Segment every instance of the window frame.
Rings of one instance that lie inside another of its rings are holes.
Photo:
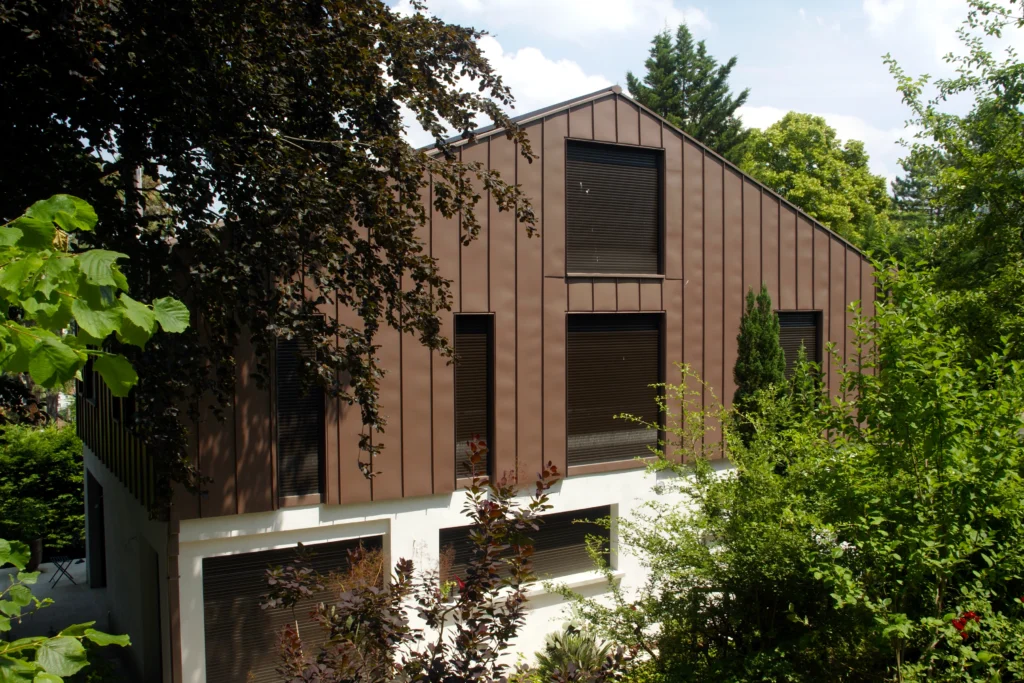
[[[610,312],[578,311],[569,311],[566,315],[564,346],[565,350],[564,370],[565,374],[565,435],[566,473],[568,477],[632,469],[639,469],[645,467],[657,457],[652,454],[637,459],[632,457],[616,460],[594,463],[574,464],[570,463],[569,442],[569,413],[570,394],[569,369],[570,365],[569,346],[570,322],[571,317],[592,316],[648,316],[657,319],[658,335],[658,373],[656,383],[662,384],[666,382],[666,311],[618,311]],[[664,417],[659,411],[658,418],[661,422],[661,426],[657,431],[657,441],[665,440]],[[664,397],[663,387],[659,395]]]
[[[597,272],[573,271],[569,269],[568,227],[569,215],[569,204],[567,194],[563,199],[563,269],[566,277],[578,277],[591,278],[595,277],[642,278],[664,278],[666,271],[667,182],[666,163],[666,151],[664,147],[603,141],[597,140],[565,136],[563,148],[563,166],[565,177],[562,184],[568,184],[568,155],[570,145],[582,143],[589,146],[612,147],[634,150],[648,150],[656,153],[658,160],[658,226],[657,230],[658,242],[658,261],[657,272]]]
[[[319,391],[321,399],[318,464],[318,489],[316,493],[296,495],[283,495],[281,491],[279,466],[280,454],[279,382],[280,378],[277,354],[282,339],[276,339],[274,346],[274,357],[271,366],[271,415],[272,431],[271,435],[272,488],[278,508],[326,503],[327,451],[327,394],[318,384],[314,384],[312,389]]]
[[[775,312],[780,325],[780,334],[782,326],[782,317],[788,314],[812,315],[814,318],[814,324],[816,331],[816,348],[815,357],[807,359],[817,364],[819,368],[823,368],[824,347],[825,343],[824,330],[824,322],[823,311],[820,309],[776,309]],[[788,380],[791,375],[787,365],[784,375]]]
[[[495,392],[496,370],[495,366],[496,336],[495,314],[491,312],[461,312],[454,314],[453,327],[453,347],[457,354],[457,327],[459,318],[476,317],[487,319],[488,355],[487,380],[488,384],[487,399],[487,421],[488,437],[486,441],[488,449],[485,472],[479,473],[493,479],[495,462],[495,428],[496,424],[495,413]],[[470,484],[473,477],[459,476],[458,431],[458,405],[457,380],[458,365],[456,362],[453,366],[453,393],[452,397],[453,415],[453,441],[455,445],[455,452],[451,454],[455,461],[455,476],[456,488]]]

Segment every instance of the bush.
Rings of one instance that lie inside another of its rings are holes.
[[[596,674],[604,665],[612,648],[611,643],[600,641],[595,633],[588,629],[569,625],[560,631],[552,633],[547,636],[544,649],[536,654],[538,680],[549,681],[559,675],[564,677],[576,673],[588,680],[590,676]]]
[[[857,401],[832,401],[812,388],[760,394],[750,415],[753,437],[745,444],[726,419],[724,431],[734,469],[723,471],[708,459],[693,431],[705,421],[700,411],[667,419],[668,452],[686,452],[692,464],[686,467],[664,457],[656,466],[680,475],[662,481],[683,497],[683,504],[655,500],[639,516],[619,522],[620,552],[634,552],[651,574],[635,596],[613,587],[612,601],[576,599],[577,620],[598,625],[603,636],[645,651],[637,681],[1003,681],[1024,679],[1024,366],[1012,359],[1009,341],[1002,352],[975,358],[969,338],[946,322],[947,297],[934,293],[928,274],[907,274],[886,263],[879,271],[880,299],[872,322],[858,318],[854,328],[864,374],[853,368],[843,374],[843,390]],[[668,395],[685,395],[684,387],[669,388]]]
[[[73,426],[37,428],[25,425],[8,425],[0,428],[0,537],[28,542],[41,537],[47,550],[60,550],[82,545],[84,537],[84,507],[82,446]]]

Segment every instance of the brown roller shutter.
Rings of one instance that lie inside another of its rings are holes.
[[[566,265],[568,272],[583,273],[611,273],[656,274],[661,272],[661,151],[570,141],[567,147],[566,176]]]
[[[491,437],[493,420],[493,344],[492,339],[493,317],[489,315],[456,315],[455,320],[455,348],[458,358],[455,369],[456,478],[471,477],[473,473],[468,442],[476,437],[482,439],[492,451],[488,461],[477,465],[477,474],[489,473],[489,463],[493,461],[493,441]]]
[[[600,506],[581,510],[545,515],[539,530],[533,534],[534,547],[533,572],[540,580],[555,578],[593,569],[594,564],[587,551],[586,536],[596,536],[604,539],[607,550],[610,530],[596,521],[610,516],[610,506]],[[469,538],[470,527],[457,527],[440,530],[440,549],[454,548],[455,556],[451,571],[454,576],[463,576],[476,547]],[[603,559],[608,562],[609,558],[606,552]]]
[[[207,681],[219,683],[278,683],[282,677],[274,670],[280,663],[279,635],[285,625],[298,619],[300,632],[305,643],[315,647],[325,642],[325,633],[309,616],[317,603],[330,600],[333,596],[327,590],[299,603],[294,609],[262,610],[262,598],[268,591],[265,572],[268,568],[294,562],[296,555],[295,548],[282,549],[203,559],[203,588]],[[348,551],[362,544],[365,548],[381,548],[381,536],[366,539],[324,543],[306,546],[313,554],[307,565],[323,574],[345,571],[348,566]]]
[[[817,363],[821,363],[819,326],[820,316],[817,312],[779,312],[780,332],[780,342],[784,350],[786,361],[786,376],[790,376],[795,367],[801,343],[805,346],[807,360]]]
[[[657,389],[650,386],[661,381],[660,315],[647,314],[601,314],[597,315],[570,315],[568,321],[567,359],[568,439],[567,449],[569,466],[608,462],[650,456],[648,447],[657,444],[658,432],[613,416],[623,413],[639,416],[650,422],[658,422]]]
[[[301,346],[297,339],[280,339],[277,344],[276,363],[276,389],[278,490],[281,497],[310,495],[320,493],[321,487],[324,444],[324,398],[322,389],[318,386],[303,385],[300,372],[302,360],[300,349],[308,354],[310,349]]]

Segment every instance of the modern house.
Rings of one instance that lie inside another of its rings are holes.
[[[689,363],[727,405],[732,397],[737,335],[745,292],[766,282],[781,319],[784,344],[791,359],[802,341],[825,366],[830,391],[838,391],[838,371],[821,350],[831,340],[848,363],[857,363],[852,347],[850,302],[874,300],[871,264],[855,248],[614,87],[519,117],[540,158],[527,164],[500,130],[486,130],[459,148],[464,161],[480,161],[522,185],[535,204],[541,236],[530,239],[512,216],[482,202],[480,239],[462,247],[458,222],[434,213],[419,234],[453,285],[454,309],[442,322],[463,360],[456,366],[391,328],[381,331],[382,405],[390,421],[370,480],[358,468],[359,409],[300,390],[292,345],[281,343],[270,388],[262,391],[250,377],[254,351],[243,342],[238,351],[237,396],[225,422],[208,415],[192,428],[192,457],[212,483],[202,496],[176,495],[169,523],[150,521],[144,506],[153,493],[145,446],[121,426],[129,403],[113,399],[94,377],[82,382],[78,423],[86,454],[90,581],[107,586],[113,631],[130,633],[142,681],[233,683],[273,681],[277,660],[276,627],[289,616],[260,611],[264,568],[287,558],[297,543],[316,546],[315,563],[325,570],[343,564],[346,549],[360,542],[379,545],[391,562],[406,556],[422,567],[434,566],[442,548],[464,539],[461,486],[467,473],[465,441],[478,433],[491,445],[489,472],[513,474],[529,485],[544,462],[551,461],[566,475],[553,490],[551,516],[537,538],[536,572],[595,595],[605,588],[586,556],[582,535],[597,530],[571,521],[609,515],[619,520],[651,495],[655,477],[645,474],[642,458],[657,435],[612,417],[624,411],[657,419],[652,383],[679,380],[675,362]],[[518,647],[529,654],[565,619],[561,601],[538,586],[531,594],[529,620]],[[644,577],[632,557],[616,555],[614,532],[610,562],[623,583],[636,584]],[[355,318],[351,311],[331,309],[324,314]]]

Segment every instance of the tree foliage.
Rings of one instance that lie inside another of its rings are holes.
[[[721,64],[708,51],[704,40],[695,43],[692,33],[684,23],[675,32],[675,42],[667,29],[653,37],[649,58],[645,61],[646,73],[641,80],[631,72],[626,74],[628,91],[635,100],[648,107],[697,139],[731,160],[736,161],[742,145],[748,133],[735,113],[748,99],[749,88],[733,96],[727,82],[738,60],[735,56]]]
[[[53,636],[26,637],[11,641],[0,639],[0,680],[11,683],[59,683],[66,677],[72,676],[89,665],[85,642],[100,647],[115,645],[124,647],[130,644],[128,635],[114,636],[92,628],[94,621],[69,626]],[[30,586],[36,583],[40,572],[24,572],[30,553],[28,546],[20,542],[9,542],[0,538],[0,568],[10,563],[19,571],[15,574],[8,574],[5,586],[0,587],[0,635],[10,632],[12,622],[16,623],[29,614],[53,604],[50,598],[39,599],[32,595]]]
[[[376,358],[378,331],[383,324],[408,332],[430,347],[450,353],[436,314],[451,307],[448,286],[416,232],[426,217],[421,197],[430,191],[433,210],[460,220],[463,240],[480,230],[474,208],[485,195],[531,229],[534,212],[522,192],[476,162],[461,162],[447,139],[450,129],[464,139],[487,118],[506,130],[524,159],[533,159],[528,139],[501,111],[513,98],[476,46],[481,33],[420,13],[398,14],[379,0],[298,2],[198,1],[190,4],[92,0],[65,4],[20,0],[0,8],[0,40],[5,46],[5,66],[0,81],[0,118],[6,162],[0,174],[0,215],[10,215],[30,198],[62,188],[90,201],[101,220],[86,244],[129,257],[126,273],[135,284],[134,300],[152,303],[171,293],[186,302],[199,324],[173,341],[158,334],[144,349],[123,348],[143,379],[137,395],[140,434],[163,482],[195,476],[187,461],[180,411],[210,391],[223,402],[233,395],[235,344],[252,342],[259,358],[256,374],[265,379],[276,339],[297,336],[308,343],[310,374],[332,394],[359,402],[366,425],[363,447],[372,451],[370,434],[385,427],[375,399],[381,371]],[[438,141],[434,153],[411,149],[404,137],[406,111]],[[335,307],[353,312],[352,318],[317,315]]]
[[[753,129],[745,146],[740,167],[834,231],[862,248],[877,245],[888,232],[889,199],[884,178],[871,174],[868,165],[869,158],[861,141],[849,140],[843,145],[835,132],[822,117],[789,111],[782,119],[763,130]]]
[[[971,0],[968,16],[959,33],[963,50],[946,58],[957,71],[955,76],[928,83],[928,78],[910,78],[890,56],[885,59],[912,114],[911,123],[918,128],[908,159],[928,159],[937,162],[926,172],[929,201],[937,213],[936,231],[924,256],[930,266],[939,268],[935,284],[952,294],[947,302],[950,324],[960,325],[970,333],[980,355],[1001,351],[1006,334],[1017,340],[1014,353],[1019,358],[1024,324],[1024,241],[1024,178],[1020,171],[1024,164],[1024,69],[1016,52],[1008,51],[1002,58],[991,52],[989,39],[1020,32],[1024,25],[1024,6],[1017,0],[1000,3]],[[971,109],[965,113],[948,112],[948,101],[971,99]],[[928,85],[935,91],[930,99],[923,94]],[[911,232],[911,237],[922,240],[920,232]]]
[[[35,203],[19,217],[0,228],[0,372],[29,374],[34,382],[48,389],[60,388],[77,376],[91,356],[94,367],[116,396],[125,396],[138,380],[134,367],[122,354],[98,349],[114,334],[119,342],[143,348],[157,329],[177,334],[189,326],[189,312],[179,300],[167,297],[155,300],[152,305],[141,303],[128,295],[128,282],[117,263],[125,254],[98,249],[75,252],[72,234],[95,229],[97,217],[89,203],[71,195],[57,195]]]
[[[650,503],[636,518],[619,521],[620,552],[635,553],[649,571],[649,581],[633,596],[613,585],[612,601],[577,599],[578,618],[598,625],[611,639],[649,652],[644,668],[651,681],[1008,681],[1024,677],[1024,456],[1024,368],[1004,350],[978,357],[962,330],[945,325],[946,295],[933,292],[929,276],[879,264],[880,289],[888,295],[877,302],[874,320],[857,317],[855,345],[868,372],[842,372],[843,387],[857,402],[830,401],[823,391],[760,394],[753,438],[746,445],[725,422],[732,470],[723,471],[707,458],[701,439],[706,416],[698,410],[668,417],[666,456],[686,454],[691,466],[666,457],[656,465],[680,476],[660,479],[670,497]],[[669,390],[685,407],[692,394],[682,385]]]
[[[41,537],[47,550],[55,551],[84,546],[83,464],[82,445],[72,426],[38,428],[20,425],[9,425],[0,429],[0,537],[28,542]]]

